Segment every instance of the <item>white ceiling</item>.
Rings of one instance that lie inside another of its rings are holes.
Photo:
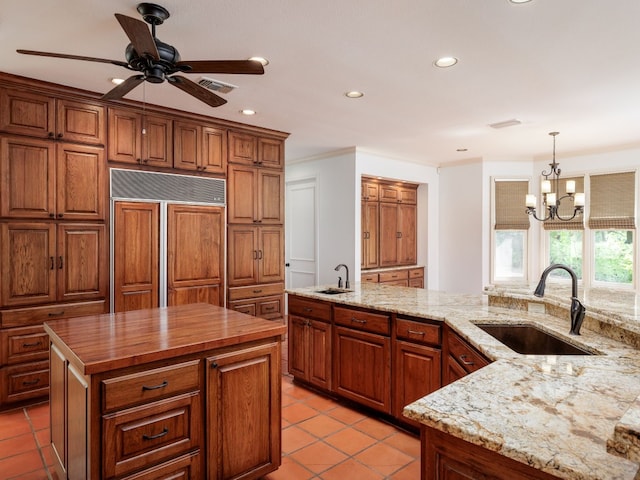
[[[553,142],[547,133],[558,129],[558,157],[567,152],[611,149],[640,143],[640,0],[535,0],[518,6],[502,0],[158,0],[172,15],[156,32],[159,39],[176,47],[184,60],[245,59],[256,54],[270,59],[264,76],[216,75],[211,76],[241,87],[225,96],[229,103],[214,110],[167,84],[139,86],[126,97],[151,103],[291,132],[286,148],[287,161],[354,147],[386,156],[434,165],[471,158],[518,159],[550,154]],[[0,0],[0,70],[104,93],[111,88],[108,78],[129,76],[127,69],[106,64],[20,55],[14,51],[19,48],[123,60],[128,40],[112,13],[117,12],[137,18],[136,0]],[[459,57],[459,64],[449,69],[434,68],[432,61],[444,55]],[[517,118],[523,124],[499,130],[492,129],[487,124]],[[356,89],[366,92],[362,99],[347,99],[343,92]],[[254,117],[243,117],[237,111],[251,107],[259,113]]]

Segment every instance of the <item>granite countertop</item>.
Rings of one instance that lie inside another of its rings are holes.
[[[337,295],[318,294],[319,287],[293,289],[286,292],[341,304],[368,308],[443,321],[494,362],[487,366],[407,406],[404,411],[405,416],[559,477],[574,480],[640,479],[640,358],[638,351],[640,333],[637,296],[608,292],[580,292],[579,296],[588,310],[580,336],[569,336],[569,315],[563,313],[571,301],[563,288],[549,289],[543,300],[532,296],[535,287],[514,290],[488,288],[485,295],[468,295],[356,282],[350,292]],[[477,327],[474,323],[518,323],[533,324],[596,354],[589,356],[541,356],[517,354]],[[544,313],[544,308],[559,316]]]

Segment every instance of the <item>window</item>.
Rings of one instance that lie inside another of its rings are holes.
[[[494,179],[494,212],[493,259],[493,282],[527,282],[527,260],[528,256],[527,245],[528,232],[530,225],[530,221],[522,202],[528,190],[528,180],[506,180]]]

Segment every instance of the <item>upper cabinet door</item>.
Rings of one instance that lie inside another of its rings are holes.
[[[108,147],[108,159],[113,161],[137,164],[141,163],[142,155],[141,135],[142,125],[141,115],[130,110],[114,108],[109,108],[108,113],[108,124],[109,128]]]
[[[281,140],[265,138],[259,138],[258,143],[258,158],[257,162],[260,167],[282,168],[284,163],[284,142]]]
[[[103,220],[105,216],[106,192],[106,181],[105,177],[106,165],[103,148],[69,144],[58,144],[57,161],[57,194],[56,217],[71,220]]]
[[[55,146],[53,142],[42,140],[19,137],[3,137],[0,142],[0,149],[1,153],[0,164],[1,189],[0,194],[0,213],[1,217],[20,218],[36,218],[43,219],[55,217]]]
[[[228,162],[247,165],[255,165],[258,159],[258,144],[257,137],[249,134],[241,133],[230,131],[228,134]]]
[[[141,163],[146,165],[170,168],[173,166],[173,123],[171,119],[166,117],[150,115],[143,115],[141,119],[142,126],[141,135],[141,144],[142,150]]]
[[[259,193],[257,206],[258,210],[257,218],[260,224],[282,224],[284,216],[284,176],[282,171],[266,170],[260,170],[257,179],[259,183],[258,188]]]
[[[55,100],[49,96],[8,89],[0,89],[0,130],[11,133],[46,138],[55,138]]]
[[[56,100],[57,119],[56,124],[56,138],[68,142],[74,142],[101,145],[105,145],[106,132],[105,109],[103,106],[84,102],[78,102],[67,100]]]
[[[202,143],[201,170],[205,172],[225,174],[227,162],[227,133],[225,130],[208,126],[203,127]]]
[[[191,170],[200,170],[202,147],[202,126],[195,123],[180,121],[176,121],[174,124],[175,133],[174,137],[175,163],[176,168]]]

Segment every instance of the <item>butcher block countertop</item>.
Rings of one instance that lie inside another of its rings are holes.
[[[147,363],[234,345],[279,336],[285,333],[286,327],[282,322],[266,320],[208,304],[187,305],[56,320],[45,323],[45,330],[56,344],[62,343],[76,360],[76,364],[82,367],[82,373],[88,375]]]
[[[580,291],[579,296],[588,310],[580,336],[569,336],[569,290],[564,288],[547,288],[548,294],[541,299],[531,295],[535,287],[512,290],[488,287],[485,295],[469,295],[363,283],[354,285],[351,292],[335,295],[320,294],[321,287],[291,289],[288,293],[351,306],[368,308],[444,322],[493,362],[489,365],[406,406],[403,414],[421,423],[561,478],[575,480],[640,480],[640,373],[638,299],[633,293]],[[513,323],[534,325],[596,354],[591,356],[539,355],[520,355],[477,327],[476,323]]]

